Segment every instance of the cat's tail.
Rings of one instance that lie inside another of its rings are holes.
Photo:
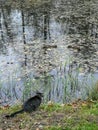
[[[20,110],[15,112],[9,115],[4,116],[7,118],[13,117],[18,114],[21,113],[25,112],[24,111],[24,109],[22,109]]]

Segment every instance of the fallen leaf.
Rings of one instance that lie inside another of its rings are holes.
[[[41,130],[38,128],[36,128],[36,130]]]
[[[82,103],[82,106],[87,106],[87,103]]]
[[[61,107],[64,107],[65,105],[66,104],[61,104]]]
[[[49,101],[48,104],[48,106],[53,106],[53,102],[51,101]]]

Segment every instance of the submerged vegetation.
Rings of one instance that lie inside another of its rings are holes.
[[[76,65],[74,68],[74,72],[69,65],[71,63],[66,63],[65,65],[55,69],[51,72],[51,74],[49,73],[44,74],[39,77],[32,78],[24,78],[24,81],[22,86],[18,88],[19,93],[18,94],[13,85],[13,88],[10,87],[12,86],[7,86],[7,88],[5,88],[5,95],[9,100],[12,99],[13,99],[17,101],[15,102],[12,100],[12,102],[8,102],[8,104],[11,104],[16,103],[19,98],[17,97],[21,96],[21,101],[23,102],[29,98],[38,90],[44,92],[44,102],[46,102],[50,100],[54,100],[52,101],[61,103],[74,101],[76,99],[80,98],[84,100],[88,98],[91,94],[92,89],[94,90],[96,87],[95,82],[95,78],[94,80],[93,74],[89,74],[81,73],[81,68],[78,68]],[[10,91],[11,88],[13,91],[13,95],[15,96],[10,95],[12,94],[12,91]],[[20,83],[20,78],[18,82],[17,80],[17,84]],[[53,72],[56,75],[51,76],[52,74]],[[1,87],[1,92],[3,88],[2,89],[2,84]],[[5,101],[6,103],[6,100]]]
[[[90,96],[89,94],[90,99],[94,100],[98,100],[98,82],[97,82],[90,92]]]

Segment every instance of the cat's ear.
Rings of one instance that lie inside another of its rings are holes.
[[[41,96],[42,97],[43,97],[43,93],[37,90],[36,93],[36,94]]]

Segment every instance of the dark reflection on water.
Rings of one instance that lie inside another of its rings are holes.
[[[0,1],[0,63],[0,92],[1,102],[16,102],[16,99],[25,99],[33,95],[33,91],[40,90],[45,92],[44,101],[53,100],[59,102],[63,102],[72,100],[77,98],[81,98],[85,99],[91,88],[97,80],[98,78],[98,41],[98,27],[97,23],[98,21],[97,17],[98,13],[97,8],[98,3],[97,0],[86,1],[76,0],[70,0],[72,1],[64,0],[53,0],[38,2],[24,0],[20,1],[16,0],[16,1],[7,0],[9,1]]]

